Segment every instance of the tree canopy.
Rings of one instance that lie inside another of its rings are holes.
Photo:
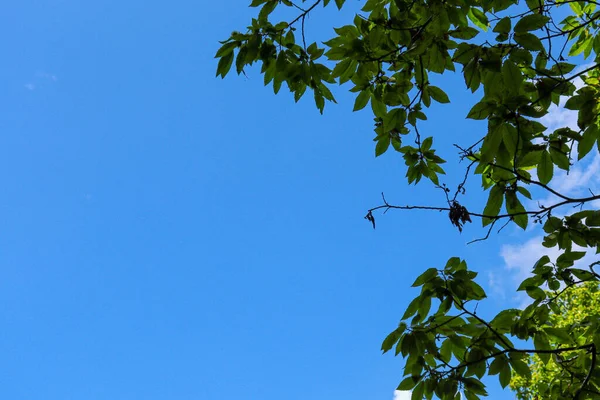
[[[578,384],[572,380],[570,375],[575,368],[570,364],[575,364],[581,355],[582,349],[571,352],[566,352],[552,357],[548,354],[535,354],[529,358],[528,362],[531,367],[531,376],[514,376],[510,384],[511,388],[517,393],[517,398],[521,400],[545,398],[543,394],[547,392],[549,387],[555,382],[562,382],[563,386]],[[585,329],[580,326],[580,321],[587,319],[591,320],[600,318],[600,289],[597,282],[587,282],[581,285],[568,287],[563,295],[557,299],[557,305],[560,309],[560,313],[551,313],[549,319],[553,325],[560,328],[567,327],[575,327],[574,337],[585,334]],[[551,347],[557,347],[558,343],[551,338]],[[585,375],[587,371],[580,371],[579,375]],[[558,392],[559,386],[554,386],[554,390]],[[554,294],[548,293],[549,297]]]
[[[354,111],[370,106],[374,115],[375,155],[395,150],[404,159],[408,184],[428,181],[443,192],[442,206],[397,206],[383,198],[383,203],[368,210],[365,218],[374,225],[378,211],[416,208],[447,211],[451,223],[462,231],[467,223],[480,219],[486,236],[509,223],[524,229],[534,222],[544,227],[543,245],[550,250],[532,266],[530,276],[517,288],[528,295],[531,303],[522,309],[505,309],[489,320],[477,314],[477,303],[487,296],[465,261],[452,256],[445,265],[426,269],[413,284],[421,292],[408,306],[397,328],[385,338],[381,350],[405,357],[404,375],[397,389],[412,390],[413,398],[474,399],[487,395],[483,379],[496,375],[504,388],[511,382],[523,398],[568,399],[600,398],[600,370],[597,359],[600,342],[600,321],[597,314],[564,312],[579,287],[600,281],[600,275],[594,268],[600,261],[581,262],[600,252],[600,196],[592,192],[579,198],[560,192],[552,182],[557,170],[567,171],[600,151],[600,10],[596,1],[514,0],[362,0],[362,10],[346,25],[334,28],[335,35],[322,43],[306,41],[305,19],[321,6],[343,8],[346,0],[319,0],[298,3],[288,0],[253,0],[251,4],[259,12],[244,31],[234,31],[218,51],[217,75],[225,77],[234,65],[238,74],[258,62],[266,84],[278,93],[284,83],[297,101],[310,89],[317,108],[323,113],[326,102],[335,102],[334,87],[343,84],[356,94]],[[487,126],[473,142],[455,144],[459,159],[467,162],[456,188],[442,183],[444,160],[433,145],[434,135],[422,131],[420,121],[426,120],[431,103],[449,103],[453,94],[440,85],[432,85],[430,77],[447,73],[461,74],[475,104],[465,117],[487,122]],[[468,210],[461,202],[465,184],[476,175],[488,200],[481,210]],[[554,104],[577,113],[576,125],[549,130],[541,121]],[[555,379],[540,381],[530,390],[524,389],[544,368],[552,369]],[[551,260],[550,249],[560,254]],[[540,204],[548,195],[552,203]]]

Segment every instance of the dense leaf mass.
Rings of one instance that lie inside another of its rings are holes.
[[[586,348],[573,351],[556,354],[540,353],[529,357],[528,362],[531,368],[531,374],[523,375],[516,375],[510,383],[512,389],[516,391],[518,398],[523,400],[528,399],[543,398],[548,393],[550,388],[555,391],[554,396],[560,395],[560,387],[553,383],[562,382],[563,386],[579,385],[578,380],[571,380],[572,373],[585,377],[591,367]],[[571,336],[575,337],[591,335],[598,335],[598,332],[591,332],[587,321],[598,320],[600,316],[600,291],[597,282],[588,282],[581,285],[574,285],[566,289],[564,293],[556,302],[557,312],[550,314],[549,319],[553,327],[575,329]],[[558,338],[552,335],[544,336],[534,334],[533,341],[536,347],[542,349],[550,349],[557,348],[566,337]]]
[[[408,184],[429,181],[445,193],[446,206],[393,206],[384,199],[384,204],[368,211],[366,218],[375,226],[374,212],[381,210],[422,208],[448,211],[452,223],[462,230],[466,222],[479,218],[489,234],[497,223],[513,223],[524,229],[532,222],[544,226],[543,246],[558,249],[558,259],[543,256],[532,268],[532,273],[518,288],[530,297],[531,304],[523,309],[505,309],[489,320],[476,313],[476,304],[487,296],[464,261],[452,257],[444,267],[427,269],[413,284],[422,291],[409,305],[399,325],[383,342],[382,351],[393,350],[407,359],[398,390],[412,390],[413,399],[476,399],[487,395],[483,378],[496,375],[503,388],[511,384],[522,398],[565,399],[600,399],[600,370],[597,359],[600,346],[600,323],[596,300],[594,312],[582,312],[577,289],[596,293],[599,279],[595,261],[583,262],[600,251],[600,211],[594,208],[600,197],[592,192],[583,197],[572,197],[553,188],[556,170],[568,171],[590,153],[597,157],[600,147],[600,34],[600,4],[594,1],[546,0],[362,0],[362,10],[348,24],[334,29],[335,35],[321,44],[306,42],[305,18],[323,6],[342,8],[346,0],[316,0],[311,3],[282,0],[252,0],[259,14],[243,32],[233,32],[218,51],[217,75],[225,77],[232,67],[240,74],[251,64],[259,62],[265,83],[278,93],[284,84],[298,101],[308,90],[322,113],[326,102],[334,102],[333,86],[346,84],[355,95],[354,111],[370,106],[374,117],[375,156],[394,151],[404,157]],[[448,104],[452,99],[441,84],[431,85],[429,77],[449,71],[461,75],[475,102],[465,117],[486,122],[488,126],[474,142],[458,144],[460,158],[469,161],[465,176],[455,193],[440,181],[444,162],[433,146],[433,137],[422,135],[419,127],[432,103]],[[468,210],[459,202],[467,178],[478,174],[488,199],[481,211]],[[576,125],[550,130],[541,121],[554,103],[578,114]],[[531,208],[532,188],[556,201]],[[278,15],[294,15],[278,22]]]

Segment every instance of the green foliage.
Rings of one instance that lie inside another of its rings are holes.
[[[557,310],[549,315],[549,323],[556,328],[546,330],[546,335],[539,333],[534,334],[533,340],[536,348],[547,350],[559,349],[563,346],[573,343],[584,344],[585,340],[578,339],[587,335],[598,336],[598,330],[594,332],[592,326],[597,327],[597,322],[600,318],[600,289],[597,282],[588,282],[580,286],[572,286],[567,288],[555,305]],[[586,348],[553,355],[546,353],[534,354],[528,357],[527,362],[530,373],[521,375],[515,375],[510,382],[511,389],[515,391],[519,399],[551,398],[561,395],[555,382],[562,382],[565,386],[577,384],[571,381],[570,373],[580,376],[586,376],[592,361],[592,355]],[[598,337],[594,340],[598,344]]]
[[[581,399],[600,397],[600,369],[597,364],[600,325],[597,313],[570,312],[580,309],[576,294],[597,284],[600,277],[593,265],[575,265],[587,253],[600,252],[600,211],[592,209],[599,196],[572,197],[556,190],[552,182],[558,170],[568,171],[588,155],[600,153],[600,13],[595,2],[551,0],[363,0],[361,12],[324,42],[306,42],[305,18],[322,6],[348,7],[344,0],[316,0],[308,5],[287,0],[253,0],[251,5],[259,12],[244,32],[233,32],[218,51],[217,76],[225,77],[233,67],[239,75],[258,62],[265,81],[277,94],[285,84],[298,102],[309,89],[321,114],[327,102],[334,102],[333,86],[346,85],[355,96],[353,111],[366,110],[374,116],[375,156],[391,152],[403,156],[408,184],[429,181],[444,192],[446,205],[438,207],[382,205],[369,210],[366,217],[375,226],[375,210],[426,208],[447,211],[452,224],[462,231],[466,223],[480,217],[488,235],[499,221],[526,229],[532,222],[544,227],[543,245],[561,253],[554,263],[544,255],[518,289],[531,298],[531,304],[522,310],[506,309],[488,321],[476,313],[476,304],[487,296],[464,261],[452,257],[444,268],[429,268],[414,283],[421,293],[409,304],[400,324],[384,341],[381,348],[406,358],[399,390],[413,390],[413,398],[471,399],[487,395],[482,378],[496,375],[504,388],[510,383],[522,398]],[[421,134],[421,121],[427,120],[430,108],[449,103],[454,96],[443,86],[442,74],[460,74],[474,101],[466,117],[487,124],[474,142],[459,145],[459,158],[470,162],[454,193],[442,182],[445,160],[438,155],[432,135]],[[479,174],[487,200],[481,212],[471,212],[459,203],[468,177]],[[561,105],[577,114],[577,128],[565,126],[550,132],[541,121],[552,105]],[[556,203],[531,206],[550,194],[557,198]],[[557,209],[570,214],[560,219],[552,214]],[[543,192],[534,200],[530,188]],[[298,14],[281,22],[279,15]],[[583,58],[589,64],[576,68]],[[527,345],[515,346],[513,339]]]

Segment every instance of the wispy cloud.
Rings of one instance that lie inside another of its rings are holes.
[[[549,131],[553,131],[559,128],[565,127],[569,127],[574,130],[578,130],[577,123],[577,112],[563,108],[567,98],[563,96],[558,106],[553,104],[549,109],[548,114],[541,118],[541,122],[547,127]],[[593,63],[582,65],[573,71],[574,75],[594,65]],[[577,90],[583,87],[584,83],[580,78],[577,78],[572,81]]]
[[[506,279],[504,271],[500,271],[499,275],[496,271],[488,271],[487,275],[488,281],[488,286],[490,289],[499,300],[504,301],[506,298],[507,286]]]
[[[555,167],[555,175],[550,184],[551,187],[560,193],[574,197],[588,195],[590,190],[594,192],[600,188],[600,157],[597,152],[592,151],[589,155],[568,172]],[[559,128],[568,127],[576,131],[580,131],[577,125],[577,112],[563,108],[567,98],[563,96],[558,106],[554,105],[551,106],[547,115],[541,118],[541,122],[548,127],[547,132],[551,132]],[[547,198],[530,203],[534,207],[540,204],[547,206],[555,203],[559,200],[556,196],[549,194]],[[594,64],[585,64],[577,68],[572,74],[576,74],[592,66]],[[578,90],[585,84],[579,77],[572,81]]]
[[[591,160],[586,158],[568,171],[555,169],[555,176],[549,184],[551,188],[564,195],[574,198],[589,197],[592,193],[597,194],[600,190],[600,155],[596,152]],[[542,199],[538,199],[528,202],[529,207],[534,208],[538,207],[538,204],[547,207],[563,200],[552,193],[547,192],[547,196]],[[571,210],[567,208],[553,210],[553,215],[560,217],[565,214],[562,214]],[[597,207],[598,203],[587,204],[587,206]]]
[[[502,289],[506,291],[514,292],[523,280],[532,275],[532,269],[534,265],[542,256],[547,255],[553,263],[564,252],[557,247],[551,248],[547,248],[542,245],[542,236],[536,236],[522,244],[516,245],[506,245],[502,247],[500,254],[504,262],[504,270],[510,272],[506,274],[491,274],[489,282],[495,291]],[[575,262],[575,267],[585,269],[598,258],[593,251],[590,251],[581,259]],[[533,301],[524,293],[520,293],[515,295],[512,300],[517,302],[521,306],[525,306]],[[585,251],[585,249],[574,244],[573,250],[578,251]]]
[[[548,255],[552,261],[561,254],[557,247],[549,249],[542,245],[542,236],[536,236],[522,244],[518,245],[506,245],[502,246],[500,254],[505,264],[505,269],[511,271],[511,276],[514,282],[512,283],[519,283],[531,274],[531,270],[536,261],[540,259],[544,255]]]
[[[34,75],[31,80],[24,85],[25,89],[31,91],[35,90],[40,87],[49,82],[53,83],[58,81],[58,77],[54,74],[42,71],[37,71]]]
[[[41,71],[38,71],[35,76],[43,79],[47,79],[53,81],[57,81],[58,79],[58,77],[56,75],[49,73]]]
[[[577,123],[577,113],[572,110],[567,109],[563,108],[565,101],[561,101],[560,106],[553,105],[549,108],[549,112],[545,116],[541,118],[541,123],[547,127],[549,131],[553,131],[559,128],[568,127],[574,130],[578,130]]]

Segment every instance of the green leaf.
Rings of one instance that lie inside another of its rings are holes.
[[[490,191],[488,199],[483,214],[490,216],[497,216],[501,209],[503,203],[504,197],[504,188],[499,185],[494,185]],[[493,219],[489,218],[482,218],[483,226],[489,225],[489,223],[493,222]]]
[[[580,280],[583,281],[595,280],[595,275],[588,271],[576,268],[570,268],[569,271],[576,277]]]
[[[357,65],[357,61],[350,59],[346,59],[339,62],[334,68],[331,74],[332,78],[339,78],[339,83],[341,84],[346,82],[351,79],[356,71]]]
[[[464,69],[463,73],[467,87],[469,87],[473,93],[478,89],[481,83],[481,73],[479,69],[479,65],[477,59],[473,59],[468,62]]]
[[[382,343],[381,350],[385,353],[391,349],[398,341],[404,332],[406,330],[407,326],[405,323],[401,323],[398,328],[389,334]]]
[[[222,75],[221,76],[223,79],[227,74],[231,68],[233,62],[234,54],[233,52],[229,52],[220,59],[218,63],[216,76]]]
[[[314,59],[318,58],[323,54],[324,50],[319,48],[316,42],[313,42],[307,49],[308,54],[310,55],[312,59]]]
[[[546,69],[547,64],[548,60],[548,55],[543,52],[539,52],[535,60],[535,68],[539,70],[543,70]]]
[[[491,323],[491,324],[499,333],[503,333],[509,332],[518,314],[518,310],[512,309],[508,309],[500,312],[495,316]]]
[[[546,297],[546,293],[541,288],[537,287],[527,287],[529,288],[525,289],[526,293],[533,299],[536,300],[544,300]]]
[[[396,390],[403,391],[407,391],[413,389],[417,384],[420,380],[419,376],[410,376],[406,378],[399,384],[399,385]]]
[[[550,155],[547,151],[543,151],[537,169],[538,178],[542,184],[548,184],[553,177],[553,173],[554,165],[551,159]]]
[[[530,200],[532,199],[532,196],[530,192],[525,188],[521,186],[519,186],[518,188],[517,186],[517,191],[523,195],[525,197]]]
[[[591,151],[595,143],[598,138],[599,131],[597,125],[592,124],[585,130],[583,134],[581,139],[578,144],[578,160],[580,160]]]
[[[504,131],[506,130],[506,124],[502,123],[495,128],[490,130],[484,139],[483,144],[481,148],[480,160],[480,164],[486,164],[492,162],[497,154],[504,135]]]
[[[353,111],[357,111],[363,109],[368,103],[371,98],[371,94],[369,90],[362,90],[358,95],[355,101]]]
[[[535,51],[540,51],[544,50],[543,44],[540,39],[536,36],[530,33],[516,33],[514,36],[515,41],[524,48],[528,50]]]
[[[511,28],[511,19],[508,17],[503,17],[505,18],[500,19],[493,29],[493,32],[499,33],[503,33],[507,34],[510,32]]]
[[[546,334],[555,339],[558,343],[563,344],[569,344],[573,343],[573,340],[569,335],[565,329],[561,328],[558,328],[546,327],[544,328],[543,328]]]
[[[523,229],[526,229],[528,222],[528,215],[524,213],[526,211],[523,205],[522,205],[515,192],[511,190],[505,192],[506,206],[507,211],[516,224]]]
[[[406,110],[403,108],[395,108],[389,111],[383,121],[385,131],[389,131],[393,129],[400,130],[404,124],[406,120]]]
[[[428,137],[424,139],[421,145],[421,149],[424,151],[429,151],[433,143],[433,137]]]
[[[578,95],[576,95],[571,97],[565,102],[564,108],[571,110],[579,110],[585,102],[586,101],[586,97]]]
[[[465,289],[468,291],[469,295],[469,299],[480,300],[481,300],[486,297],[485,291],[484,291],[482,287],[475,282],[473,281],[469,281],[471,282],[465,282]]]
[[[521,88],[524,79],[521,73],[520,69],[516,64],[509,60],[507,60],[502,67],[502,74],[504,82],[505,87],[509,89],[510,93],[514,94],[518,94]]]
[[[505,127],[503,134],[503,142],[509,154],[511,159],[513,158],[516,151],[518,151],[517,147],[519,143],[519,134],[516,128],[509,124],[503,124]]]
[[[562,149],[558,149],[553,146],[550,146],[550,153],[551,159],[554,164],[560,168],[564,170],[569,170],[570,166],[570,162],[568,157]]]
[[[585,256],[586,252],[584,251],[569,251],[560,255],[557,260],[557,263],[562,260],[566,261],[571,262],[579,260]]]
[[[441,89],[435,86],[429,85],[427,87],[427,92],[428,90],[430,96],[436,101],[440,103],[449,103],[450,101],[446,93]]]
[[[509,362],[513,370],[519,375],[529,379],[531,378],[531,370],[529,366],[525,362],[520,359],[515,357],[514,354],[510,354],[509,357]]]
[[[425,388],[425,384],[424,386],[423,382],[419,382],[419,383],[413,390],[411,396],[411,400],[422,400]]]
[[[260,6],[260,5],[265,3],[270,0],[253,0],[250,5],[250,7],[256,7]]]
[[[465,394],[470,393],[476,395],[488,396],[486,391],[484,384],[479,380],[474,378],[469,377],[462,379],[465,389]],[[476,399],[479,397],[470,397],[467,395],[468,400],[472,399]]]
[[[488,373],[490,375],[495,375],[499,374],[507,361],[505,360],[505,356],[501,355],[500,356],[496,356],[492,362],[489,366]]]
[[[466,399],[467,400],[479,400],[479,396],[472,392],[467,389],[465,389],[464,392],[464,396]]]
[[[423,298],[419,305],[418,312],[417,314],[419,318],[418,319],[419,321],[423,321],[427,316],[429,313],[431,306],[431,297],[428,296]]]
[[[371,105],[373,113],[378,117],[383,117],[385,116],[387,112],[387,108],[385,104],[382,101],[378,100],[374,97],[372,98],[371,99]]]
[[[544,280],[540,276],[536,275],[537,276],[532,276],[525,279],[519,286],[517,290],[518,291],[526,290],[527,289],[539,287],[543,282]]]
[[[570,8],[574,11],[575,15],[579,17],[582,16],[583,12],[583,10],[579,2],[570,2],[569,4]]]
[[[501,368],[499,376],[499,381],[502,387],[502,388],[506,388],[506,386],[510,383],[512,375],[512,371],[508,362],[504,361],[504,362]]]
[[[377,142],[375,149],[375,156],[377,157],[385,153],[389,147],[391,140],[388,134],[382,136]]]
[[[572,64],[564,62],[559,62],[552,66],[550,70],[551,73],[555,75],[559,75],[561,76],[567,74],[573,70],[576,66],[575,64]]]
[[[470,375],[474,375],[481,379],[485,374],[487,367],[485,363],[486,362],[480,361],[469,365],[468,368],[467,374]],[[476,357],[475,358],[474,356],[472,361],[476,361],[477,359],[481,359],[483,355],[480,351],[476,350],[472,350],[471,353],[476,353]]]
[[[476,29],[471,27],[466,26],[450,32],[450,36],[460,39],[469,40],[475,37],[480,32]]]
[[[586,50],[588,46],[592,45],[592,37],[585,34],[585,33],[581,35],[580,35],[579,39],[573,44],[568,53],[569,56],[576,56],[580,54]]]
[[[258,16],[259,21],[265,21],[265,23],[268,19],[268,16],[272,13],[279,2],[271,0],[265,4],[261,9]]]
[[[534,344],[536,350],[551,350],[552,348],[548,339],[547,335],[541,332],[537,332],[539,333],[534,334],[533,340]],[[550,358],[550,354],[546,353],[537,353],[537,354],[543,362],[545,364],[547,364]]]
[[[407,308],[403,316],[402,315],[402,320],[408,319],[416,313],[419,307],[420,301],[421,301],[421,297],[419,296],[412,300],[408,307]]]
[[[488,27],[489,22],[487,17],[482,11],[477,8],[471,7],[469,10],[467,15],[470,20],[477,26],[485,31]]]
[[[548,255],[544,255],[536,262],[534,266],[534,270],[539,267],[546,265],[550,263],[550,259]]]
[[[563,226],[563,221],[560,219],[556,217],[552,216],[550,216],[544,225],[543,230],[547,233],[551,233],[559,229]]]
[[[538,11],[540,7],[544,5],[546,0],[526,0],[526,3],[529,9],[533,11]]]
[[[591,215],[586,218],[586,225],[595,227],[600,226],[600,211],[593,211]]]
[[[401,352],[403,356],[404,357],[418,350],[415,340],[415,338],[413,334],[405,334],[402,338],[399,344],[401,348]]]
[[[416,279],[412,285],[412,287],[415,287],[420,286],[427,282],[433,278],[436,277],[438,272],[436,268],[429,268]]]
[[[530,31],[534,31],[540,29],[545,26],[545,24],[549,21],[549,17],[539,14],[535,13],[533,14],[527,15],[521,18],[516,24],[514,28],[514,33],[521,33]]]
[[[559,289],[560,289],[560,281],[559,281],[556,279],[549,279],[548,281],[548,285],[549,289],[555,291]]]
[[[484,119],[494,110],[494,105],[486,101],[481,101],[473,106],[469,112],[467,118],[478,120]]]
[[[440,356],[443,361],[448,362],[450,361],[452,354],[452,343],[450,339],[445,339],[440,348]]]
[[[234,49],[240,45],[236,42],[228,42],[223,45],[217,52],[215,56],[215,58],[219,58],[224,56],[234,51]]]

